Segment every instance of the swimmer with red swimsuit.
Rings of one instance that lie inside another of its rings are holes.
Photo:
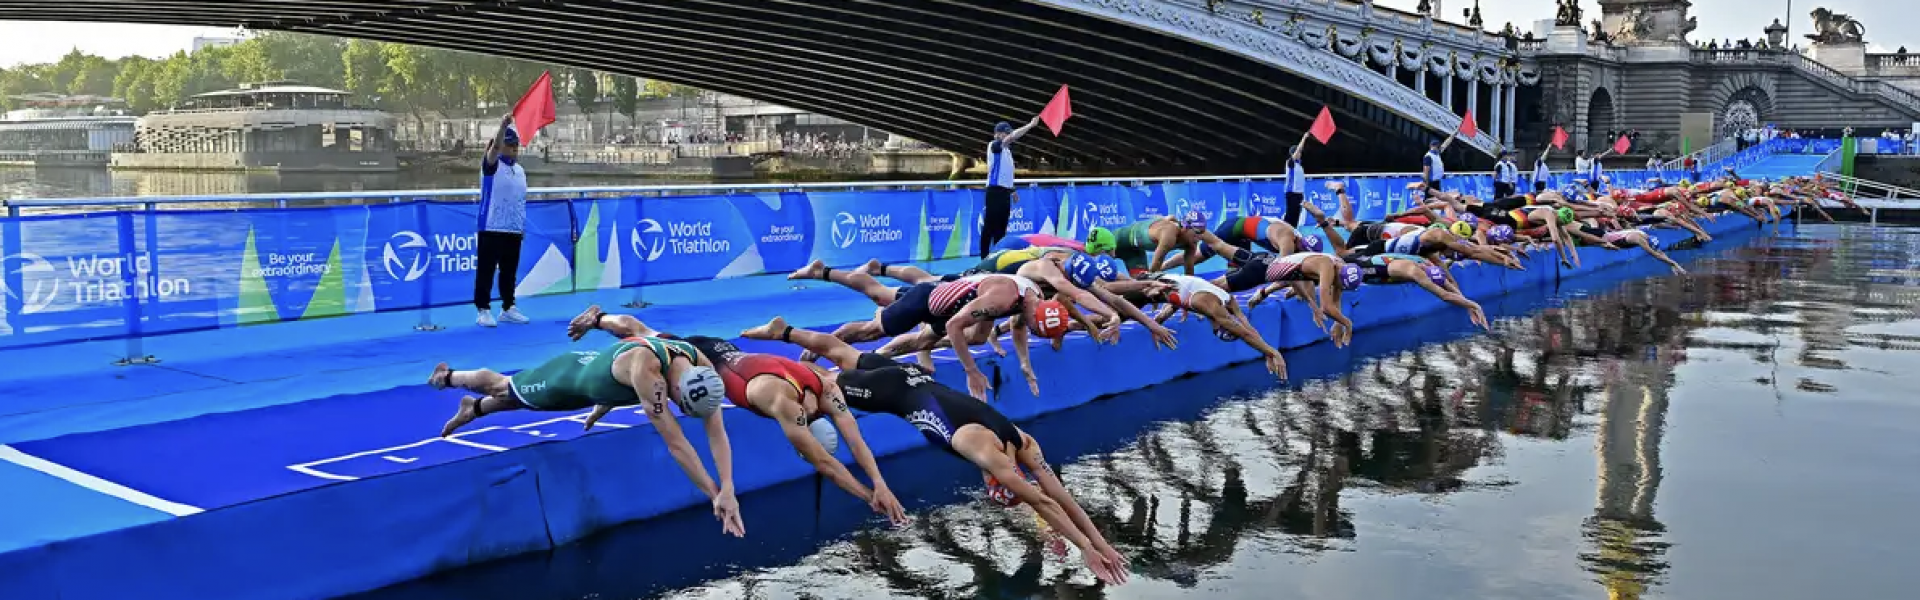
[[[888,487],[840,389],[829,379],[823,379],[823,368],[768,354],[746,353],[727,340],[704,336],[676,337],[653,330],[633,316],[605,314],[598,306],[590,306],[569,323],[568,336],[577,341],[595,329],[622,339],[649,337],[681,340],[691,345],[712,363],[724,382],[725,398],[734,405],[779,423],[789,443],[821,474],[898,526],[906,523],[905,510]],[[871,489],[861,483],[833,454],[831,433],[836,429],[871,482]]]

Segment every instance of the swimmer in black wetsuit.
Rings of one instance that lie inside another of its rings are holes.
[[[916,364],[897,362],[879,354],[862,353],[831,335],[791,327],[778,316],[765,325],[740,333],[745,338],[791,342],[832,361],[843,370],[832,376],[852,407],[863,411],[894,415],[913,425],[934,446],[967,460],[981,469],[990,486],[998,486],[1035,510],[1049,525],[1081,550],[1086,564],[1100,580],[1113,585],[1126,582],[1126,560],[1107,541],[1047,464],[1038,442],[989,405],[969,395],[936,382],[932,375]],[[1022,467],[1038,481],[1038,486],[1029,483]]]

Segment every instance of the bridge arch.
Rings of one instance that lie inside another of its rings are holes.
[[[1618,129],[1617,109],[1611,91],[1605,87],[1597,87],[1590,94],[1588,103],[1587,118],[1589,137],[1588,146],[1593,149],[1610,148]]]
[[[1759,127],[1774,118],[1775,112],[1774,102],[1776,81],[1772,74],[1750,72],[1727,75],[1713,87],[1711,98],[1716,137],[1725,137],[1735,135],[1746,129]]]
[[[482,3],[441,0],[336,0],[308,3],[261,0],[185,3],[174,0],[124,0],[107,4],[29,0],[0,4],[0,19],[157,23],[288,31],[442,47],[672,81],[846,119],[917,139],[972,157],[982,151],[991,123],[1034,115],[1061,82],[1073,86],[1076,117],[1068,136],[1030,135],[1020,158],[1091,167],[1145,160],[1186,172],[1272,170],[1324,105],[1333,108],[1345,142],[1313,151],[1316,159],[1362,167],[1403,165],[1419,155],[1426,132],[1452,130],[1460,118],[1368,66],[1366,62],[1406,62],[1399,39],[1367,37],[1374,7],[1335,5],[1310,9],[1305,16],[1342,25],[1339,35],[1331,25],[1163,0],[932,0],[904,3],[869,0],[751,3],[722,0],[494,0]],[[1470,50],[1494,83],[1514,84],[1497,59],[1504,51],[1484,32],[1400,24],[1380,29],[1413,40],[1423,38]],[[1455,145],[1490,150],[1493,136],[1484,134]]]

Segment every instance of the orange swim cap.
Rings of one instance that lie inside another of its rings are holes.
[[[1042,337],[1050,339],[1057,339],[1063,337],[1069,330],[1069,316],[1064,305],[1056,300],[1046,300],[1037,304],[1030,315],[1033,330]]]

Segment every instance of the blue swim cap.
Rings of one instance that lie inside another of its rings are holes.
[[[1488,240],[1493,243],[1502,244],[1512,242],[1514,235],[1514,228],[1508,225],[1496,225],[1488,230]]]
[[[1297,238],[1302,249],[1307,252],[1321,252],[1324,244],[1322,238],[1316,234],[1301,232]]]
[[[1344,264],[1339,271],[1339,278],[1341,286],[1345,290],[1354,290],[1360,286],[1363,274],[1361,269],[1358,265],[1350,264]]]
[[[1240,340],[1241,338],[1228,329],[1216,325],[1213,331],[1217,338],[1225,342],[1235,342]]]
[[[1065,263],[1063,269],[1068,277],[1075,285],[1086,288],[1099,281],[1111,281],[1118,278],[1118,272],[1109,259],[1086,254],[1074,253]]]
[[[1426,275],[1436,284],[1444,287],[1446,283],[1445,271],[1442,267],[1428,263],[1425,267]]]

